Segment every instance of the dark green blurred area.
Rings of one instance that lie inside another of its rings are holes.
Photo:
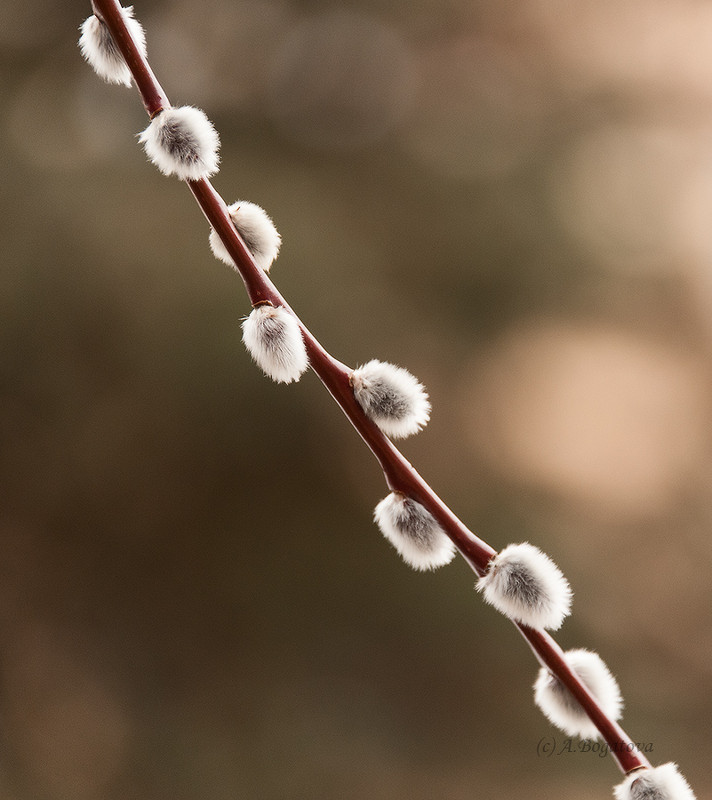
[[[607,798],[620,777],[612,757],[580,752],[538,757],[542,736],[567,744],[532,705],[536,662],[514,629],[473,592],[474,576],[460,560],[434,574],[415,574],[399,561],[370,520],[386,490],[376,464],[311,372],[297,386],[274,385],[258,372],[241,345],[240,319],[250,311],[238,277],[210,256],[207,224],[184,186],[157,174],[135,138],[147,123],[136,91],[103,84],[82,61],[75,43],[89,4],[4,2],[0,14],[2,129],[2,282],[0,286],[0,796],[5,800],[209,800]],[[435,408],[429,427],[402,450],[460,517],[495,547],[528,539],[550,553],[573,584],[575,611],[556,638],[563,646],[596,649],[618,677],[626,703],[623,726],[657,764],[676,760],[701,799],[712,789],[707,768],[712,698],[711,600],[712,374],[712,8],[691,0],[461,2],[166,2],[134,7],[146,30],[150,62],[173,102],[202,106],[222,135],[222,169],[212,182],[228,202],[246,198],[266,207],[285,240],[272,277],[304,321],[335,357],[355,366],[374,357],[404,365],[426,384]]]

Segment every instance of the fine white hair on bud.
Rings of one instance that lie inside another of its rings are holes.
[[[261,207],[253,203],[240,200],[227,207],[234,226],[259,267],[267,273],[279,252],[281,244],[281,238],[271,219]],[[211,249],[216,258],[235,268],[235,263],[214,228],[210,234],[209,241]]]
[[[422,504],[398,492],[392,492],[375,507],[374,519],[385,538],[389,540],[407,564],[417,570],[432,570],[450,562],[455,554],[454,545],[434,518]]]
[[[182,180],[197,180],[210,177],[218,171],[219,158],[218,151],[220,143],[218,133],[202,110],[189,106],[164,108],[139,136],[148,157],[165,176],[175,175]]]
[[[308,367],[308,357],[299,325],[295,317],[285,307],[276,307],[269,304],[264,304],[256,307],[244,321],[242,325],[244,343],[251,356],[264,373],[278,383],[288,383],[298,380]]]
[[[528,543],[508,545],[489,562],[487,573],[477,582],[477,589],[482,591],[485,600],[511,619],[535,628],[558,629],[570,611],[572,592],[566,579],[551,559],[539,549]]]
[[[410,372],[391,363],[371,360],[351,373],[351,382],[356,399],[366,414],[386,435],[396,438],[403,438],[419,432],[427,423],[430,417],[431,406],[424,388]]]
[[[132,79],[131,73],[107,26],[97,16],[93,15],[86,19],[80,27],[81,35],[79,41],[79,46],[83,57],[100,77],[110,83],[130,86]],[[141,25],[133,16],[133,6],[120,8],[125,23],[135,43],[142,55],[146,57],[146,43],[144,31]]]
[[[578,736],[585,739],[598,739],[599,732],[582,707],[562,682],[545,667],[541,668],[534,686],[534,702],[551,722],[570,736]],[[576,649],[565,652],[564,659],[568,665],[588,689],[606,715],[614,721],[620,718],[623,705],[618,683],[598,654],[584,649]]]
[[[616,800],[695,800],[695,795],[684,777],[679,773],[677,765],[673,761],[654,768],[649,768],[638,770],[628,775],[623,783],[614,788],[614,793]]]

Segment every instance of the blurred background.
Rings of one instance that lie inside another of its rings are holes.
[[[375,462],[311,372],[295,386],[273,385],[251,363],[241,343],[240,320],[250,309],[238,277],[209,254],[206,223],[185,187],[149,166],[135,136],[148,124],[136,91],[103,84],[82,61],[76,43],[88,2],[4,0],[0,8],[2,265],[0,289],[0,795],[3,800],[221,800],[505,798],[602,800],[621,779],[614,760],[567,745],[532,704],[536,663],[521,636],[473,592],[474,576],[461,559],[433,574],[415,574],[400,561],[372,523],[373,508],[387,491]],[[147,32],[149,60],[173,103],[200,105],[221,131],[223,167],[213,182],[228,202],[246,198],[267,208],[285,241],[272,276],[295,310],[335,356],[354,366],[374,357],[404,365],[426,384],[434,405],[432,422],[402,450],[459,516],[494,547],[529,539],[551,554],[575,588],[574,614],[555,637],[564,648],[594,648],[618,677],[626,703],[623,725],[655,764],[676,760],[702,799],[712,790],[707,768],[712,700],[712,166],[712,4],[698,0],[313,0],[161,0],[134,7]],[[556,755],[540,757],[538,742],[554,735]]]

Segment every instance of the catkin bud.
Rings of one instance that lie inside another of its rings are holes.
[[[570,736],[578,736],[585,739],[598,739],[599,732],[582,707],[565,686],[546,667],[542,667],[534,685],[534,695],[535,703],[550,721]],[[620,691],[616,680],[600,657],[596,653],[583,649],[577,649],[565,652],[564,657],[569,666],[578,676],[592,694],[603,711],[609,718],[616,720],[620,719],[623,704]]]
[[[281,238],[272,221],[265,211],[259,206],[250,202],[240,200],[227,207],[234,226],[259,267],[267,273],[279,252],[281,244]],[[211,230],[209,241],[212,252],[217,258],[230,266],[235,267],[235,263],[215,230]]]
[[[431,570],[450,562],[455,554],[454,545],[434,518],[422,504],[397,492],[392,492],[375,507],[374,518],[383,535],[387,538],[406,562],[416,570]]]
[[[508,545],[490,561],[487,573],[477,582],[477,589],[482,591],[485,600],[511,619],[535,628],[558,629],[570,611],[572,593],[567,581],[559,569],[550,558],[537,548],[527,543]]]
[[[165,176],[175,175],[182,180],[197,180],[210,177],[218,171],[218,151],[220,142],[217,132],[202,110],[189,106],[171,107],[162,110],[139,136],[148,157]]]
[[[401,367],[385,362],[371,360],[354,371],[350,377],[356,399],[366,414],[386,435],[398,438],[407,437],[421,430],[429,421],[431,406],[424,388],[411,373]]]
[[[116,45],[107,26],[97,16],[93,15],[86,19],[80,28],[81,34],[79,41],[79,46],[83,57],[100,77],[109,83],[131,85],[132,75],[119,49]],[[146,43],[144,30],[141,25],[133,16],[133,6],[121,8],[121,13],[125,23],[140,53],[146,58]]]
[[[308,357],[297,319],[285,308],[265,304],[256,307],[242,324],[243,340],[249,353],[264,373],[277,382],[288,383],[299,379],[308,366]]]
[[[627,776],[623,783],[614,788],[614,793],[616,800],[695,800],[695,795],[684,777],[679,773],[677,764],[670,762],[654,768],[637,770]]]

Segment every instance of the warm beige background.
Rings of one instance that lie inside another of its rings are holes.
[[[402,565],[371,523],[372,509],[386,491],[374,462],[311,373],[298,386],[274,386],[252,366],[240,343],[240,317],[249,311],[239,278],[209,255],[206,224],[186,189],[148,165],[135,137],[147,123],[135,91],[102,84],[81,60],[75,42],[89,3],[3,1],[0,7],[2,262],[0,289],[0,543],[0,794],[3,800],[470,800],[604,800],[620,778],[612,759],[581,752],[541,758],[536,744],[554,732],[531,703],[536,664],[517,632],[473,593],[473,576],[460,560],[434,575],[415,574]],[[563,646],[597,649],[619,679],[626,702],[624,725],[658,763],[677,759],[702,799],[712,790],[708,769],[712,687],[712,4],[696,0],[420,0],[347,3],[170,0],[135,5],[147,32],[150,58],[172,101],[202,106],[221,131],[223,168],[213,183],[229,202],[244,197],[267,207],[285,238],[273,276],[296,310],[336,356],[353,365],[375,357],[405,365],[428,386],[434,405],[432,423],[403,450],[461,517],[494,546],[529,539],[552,554],[576,589],[574,614],[557,636]]]

